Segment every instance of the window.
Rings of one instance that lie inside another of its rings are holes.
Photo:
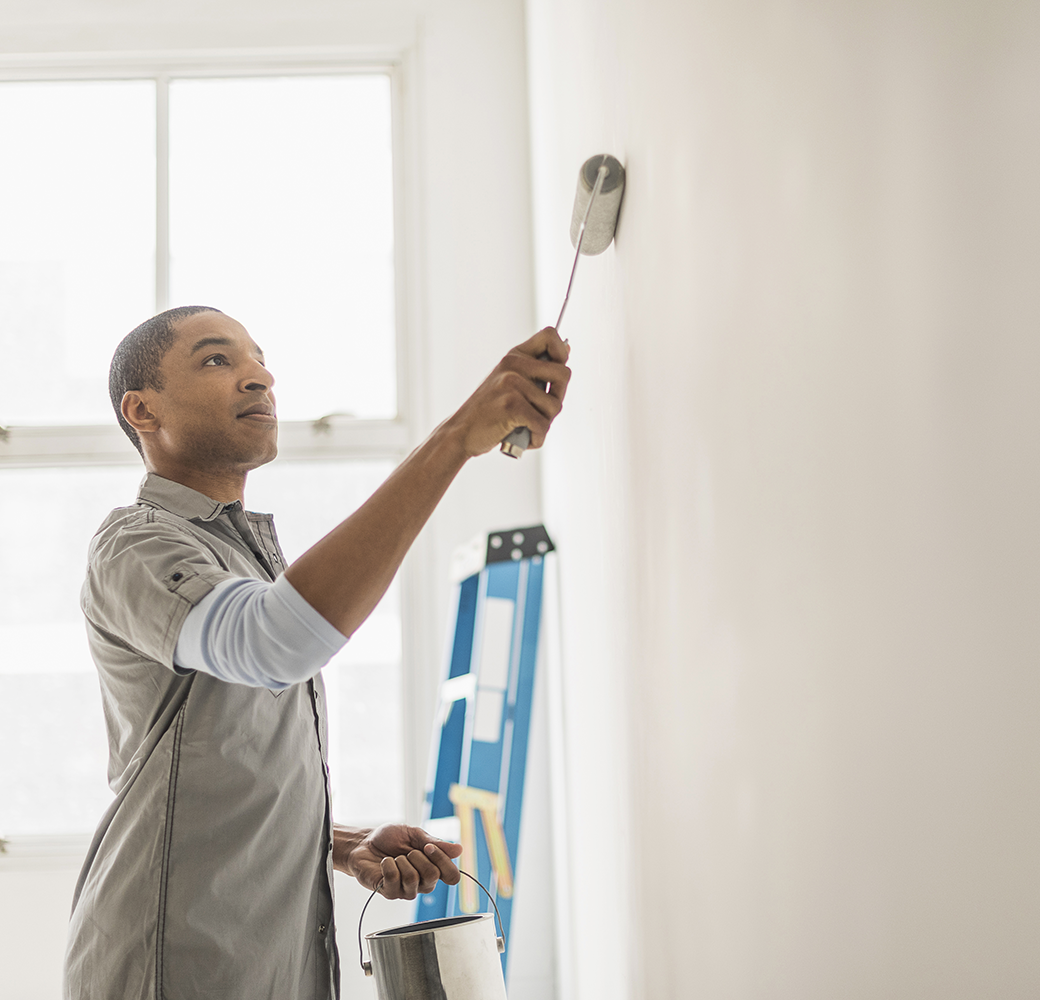
[[[0,130],[9,154],[0,159],[0,596],[0,836],[87,834],[111,798],[105,782],[106,748],[99,694],[78,607],[86,545],[109,508],[132,502],[142,473],[138,457],[116,426],[107,397],[107,365],[117,341],[137,323],[171,304],[214,305],[242,321],[261,346],[278,381],[280,458],[251,476],[246,501],[252,509],[276,511],[282,544],[290,561],[368,496],[406,450],[397,356],[391,83],[389,70],[347,73],[237,67],[228,73],[162,71],[129,78],[0,83]],[[401,714],[401,616],[396,586],[327,672],[333,783],[338,818],[363,823],[402,814]]]

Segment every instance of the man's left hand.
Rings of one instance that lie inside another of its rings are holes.
[[[461,845],[439,840],[420,828],[399,824],[387,824],[372,830],[357,830],[338,826],[334,827],[334,847],[333,856],[335,868],[355,878],[361,885],[373,890],[379,886],[380,894],[389,899],[414,899],[418,893],[430,893],[439,881],[455,885],[460,879],[459,870],[452,861],[463,853]]]

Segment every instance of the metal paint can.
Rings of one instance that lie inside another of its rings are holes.
[[[361,940],[361,927],[367,907],[377,893],[378,887],[363,908],[359,919],[358,938],[361,966],[366,975],[374,976],[378,1000],[507,1000],[501,956],[505,949],[505,939],[496,934],[494,917],[489,913],[456,916],[412,923],[366,934],[371,961],[365,961]],[[461,870],[461,875],[475,882],[488,896],[502,924],[494,898],[478,879]]]
[[[365,935],[371,958],[371,967],[379,1000],[507,1000],[500,953],[501,939],[496,936],[493,915],[485,913],[417,922]]]

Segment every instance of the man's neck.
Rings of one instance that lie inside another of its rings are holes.
[[[244,502],[244,490],[247,472],[222,471],[216,472],[180,466],[169,463],[157,463],[146,460],[145,464],[147,471],[190,488],[219,503]]]

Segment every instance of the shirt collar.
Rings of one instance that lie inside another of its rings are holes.
[[[139,489],[138,500],[166,510],[174,514],[193,520],[212,521],[226,510],[242,507],[239,501],[228,504],[217,502],[199,492],[181,484],[164,478],[154,473],[147,473]]]

